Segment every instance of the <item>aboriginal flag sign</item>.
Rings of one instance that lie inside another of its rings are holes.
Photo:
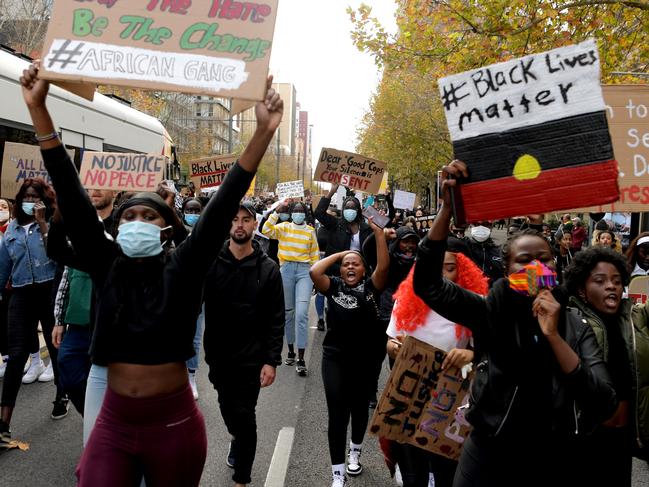
[[[493,65],[447,77],[438,81],[456,159],[466,162],[470,176],[455,193],[457,218],[468,221],[480,221],[610,203],[618,200],[617,167],[610,138],[600,83],[599,53],[594,39],[582,43]]]

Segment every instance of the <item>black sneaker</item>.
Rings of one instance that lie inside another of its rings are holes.
[[[55,420],[61,419],[67,416],[69,407],[69,401],[66,395],[62,397],[57,399],[53,402],[54,406],[51,414],[51,418]]]
[[[324,331],[325,329],[325,324],[324,319],[320,318],[322,319],[318,319],[317,328],[320,331]]]
[[[11,440],[11,432],[9,428],[9,424],[5,422],[0,420],[0,444],[5,443],[9,443]]]
[[[293,351],[293,353],[289,352],[287,355],[287,357],[285,360],[285,364],[288,366],[294,365],[296,360],[296,355]]]
[[[296,367],[296,371],[298,375],[303,377],[307,375],[307,370],[306,365],[304,360],[297,360]]]
[[[235,441],[233,438],[230,442],[228,454],[226,461],[226,465],[231,468],[235,468]]]

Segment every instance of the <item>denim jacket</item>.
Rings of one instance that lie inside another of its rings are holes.
[[[54,279],[56,266],[55,262],[48,258],[39,225],[35,223],[29,227],[28,232],[14,220],[9,225],[0,244],[0,291],[4,289],[10,277],[14,288],[21,287],[33,284],[46,282]]]

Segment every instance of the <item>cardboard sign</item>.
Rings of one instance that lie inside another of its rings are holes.
[[[634,303],[639,304],[644,304],[647,300],[648,295],[649,297],[649,276],[637,276],[632,279],[629,285],[628,292],[628,296]]]
[[[262,100],[266,89],[266,80],[277,11],[278,0],[265,0],[258,2],[247,2],[235,0],[218,0],[195,2],[184,0],[104,0],[91,1],[55,0],[44,45],[41,75],[44,79],[139,87],[153,90],[176,91],[251,100]]]
[[[39,146],[18,143],[6,142],[3,150],[0,197],[14,199],[25,179],[37,177],[42,178],[51,184],[51,180],[45,168],[41,153]]]
[[[468,164],[470,176],[454,193],[458,219],[462,221],[462,208],[467,221],[493,220],[524,214],[548,213],[555,210],[611,203],[618,200],[617,167],[610,138],[600,83],[599,53],[594,40],[489,66],[444,78],[438,83],[456,158]]]
[[[227,173],[234,164],[238,160],[238,156],[229,153],[228,155],[207,157],[189,161],[190,173],[190,180],[198,187],[202,189],[218,187],[223,181]]]
[[[105,190],[137,192],[148,191],[155,191],[158,185],[163,179],[165,170],[170,160],[165,156],[154,154],[99,152],[84,151],[80,174],[81,184],[88,189],[101,189]]]
[[[279,199],[282,200],[288,198],[304,198],[304,188],[303,183],[300,179],[295,181],[285,182],[278,183],[276,187],[276,193]]]
[[[336,183],[353,189],[371,193],[377,193],[381,184],[381,181],[386,170],[386,164],[383,162],[367,158],[361,155],[329,148],[323,148],[315,171],[314,180],[332,183]]]
[[[646,211],[649,203],[649,85],[604,85],[602,89],[606,107],[606,111],[615,157],[619,164],[618,184],[620,188],[620,200],[611,204],[573,210],[577,212],[639,212]]]
[[[414,207],[416,198],[416,194],[400,190],[395,190],[394,194],[393,207],[399,209],[412,210]]]
[[[407,443],[455,460],[459,458],[463,443],[471,428],[464,418],[464,409],[457,409],[468,404],[469,394],[470,378],[462,379],[460,369],[454,368],[442,372],[441,366],[446,353],[408,335],[404,341],[383,393],[375,411],[370,429],[373,434],[403,443]]]

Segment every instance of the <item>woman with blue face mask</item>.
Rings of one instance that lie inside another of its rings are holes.
[[[195,198],[189,198],[184,201],[181,208],[184,224],[189,227],[191,227],[187,230],[191,232],[191,228],[193,228],[198,221],[203,209],[203,206],[199,200]]]
[[[327,248],[323,249],[326,257],[347,250],[355,250],[361,252],[365,241],[372,233],[372,229],[364,220],[361,205],[358,199],[352,196],[348,196],[344,200],[340,219],[326,213],[331,203],[331,199],[338,189],[338,185],[333,184],[327,196],[321,199],[314,213],[315,218],[325,227],[328,233]],[[334,276],[338,275],[340,264],[334,263],[327,271],[327,275]]]
[[[44,380],[46,372],[54,375],[57,391],[52,414],[52,419],[60,419],[67,415],[68,401],[58,384],[57,349],[53,346],[51,338],[54,321],[52,294],[56,268],[56,264],[47,257],[46,244],[49,226],[47,221],[51,215],[55,197],[52,187],[41,178],[26,179],[15,198],[14,214],[15,218],[8,226],[0,246],[0,290],[4,290],[10,278],[13,290],[8,310],[7,332],[9,355],[2,390],[0,428],[0,441],[7,435],[2,432],[8,429],[23,376],[23,368],[33,348],[33,341],[40,321],[50,356],[50,366],[46,369],[40,359],[30,367],[32,382],[37,378]]]
[[[296,372],[301,376],[307,376],[307,370],[304,358],[308,334],[308,312],[312,288],[312,284],[309,274],[310,266],[319,260],[319,249],[315,229],[305,223],[307,207],[301,202],[296,202],[290,210],[291,221],[280,222],[281,213],[288,212],[287,207],[283,202],[268,218],[263,226],[262,233],[272,239],[278,240],[278,255],[284,288],[285,308],[286,312],[285,331],[289,351],[286,361],[286,365],[296,365]],[[298,350],[297,361],[294,348],[296,341],[296,333]]]
[[[95,291],[95,334],[91,350],[92,362],[108,364],[108,386],[99,416],[86,445],[76,472],[79,486],[107,487],[117,485],[137,485],[143,474],[146,485],[198,486],[206,457],[207,443],[204,419],[194,400],[188,379],[186,360],[195,355],[192,342],[201,305],[203,281],[229,233],[232,220],[282,117],[283,103],[272,87],[272,77],[268,78],[265,99],[255,106],[257,127],[249,143],[194,226],[191,234],[176,249],[169,243],[175,232],[184,228],[174,209],[155,193],[138,193],[121,205],[114,216],[118,224],[116,241],[109,239],[79,179],[77,171],[61,143],[45,104],[49,83],[38,78],[38,65],[33,63],[21,78],[22,91],[41,147],[44,164],[58,193],[57,203],[77,257],[92,279]],[[3,438],[10,438],[8,427],[0,423]]]

